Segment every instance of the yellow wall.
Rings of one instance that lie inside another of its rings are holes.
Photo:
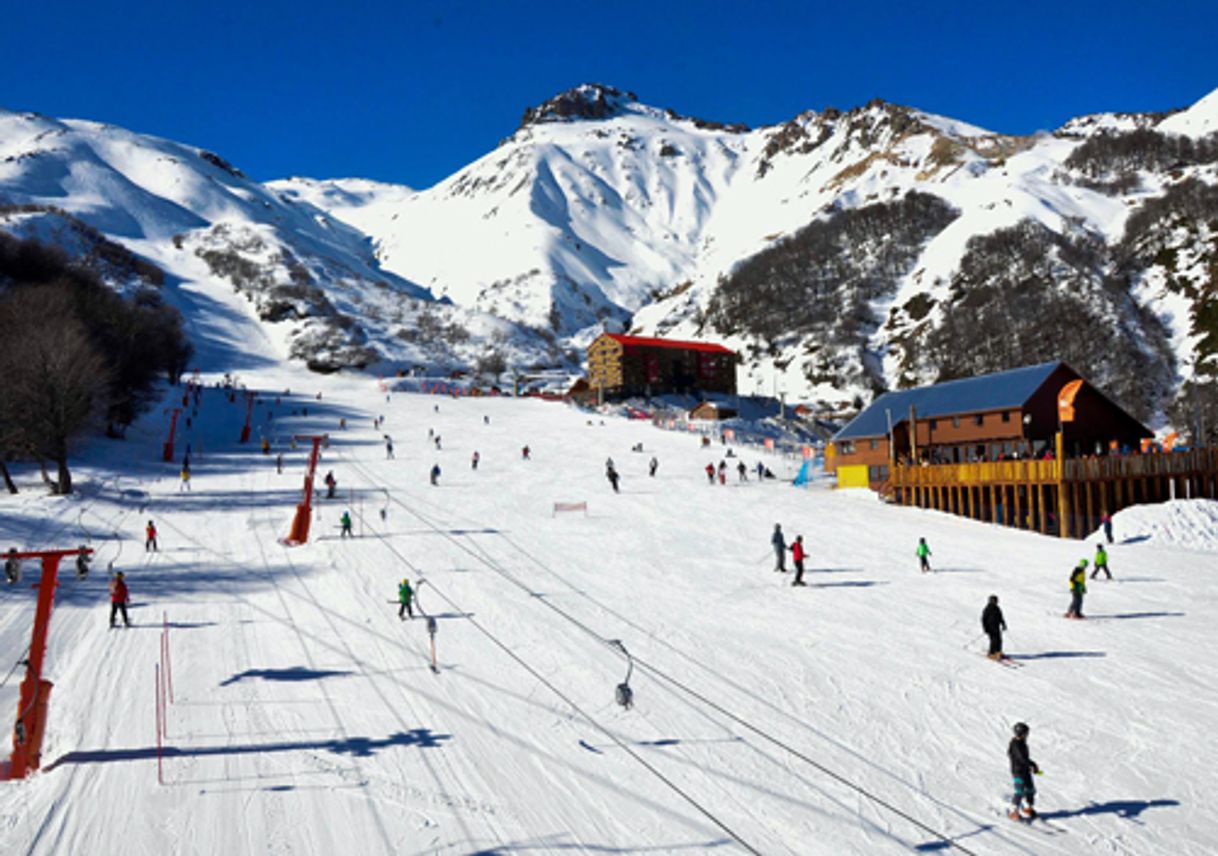
[[[865,488],[869,487],[869,470],[867,465],[839,465],[836,469],[838,488],[853,488],[858,487]]]

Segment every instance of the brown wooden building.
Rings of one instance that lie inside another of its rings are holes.
[[[871,486],[897,502],[935,509],[990,522],[1065,536],[1084,536],[1099,526],[1100,519],[1129,505],[1175,498],[1218,497],[1218,449],[1201,449],[1178,453],[1137,454],[1142,439],[1152,436],[1151,432],[1063,363],[1057,362],[883,395],[836,435],[826,455],[826,467],[836,470],[839,486]],[[1074,419],[1058,421],[1058,396],[1071,381],[1081,382],[1073,401]]]
[[[697,342],[660,339],[605,333],[595,339],[588,348],[588,382],[601,398],[609,398],[666,393],[718,392],[734,394],[736,390],[736,353],[720,345]]]

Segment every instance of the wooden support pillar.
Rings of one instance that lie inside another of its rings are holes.
[[[998,502],[996,501],[997,491],[997,486],[991,483],[989,489],[989,493],[991,517],[991,521],[997,525],[999,521]],[[1009,513],[1009,508],[1003,510]]]
[[[973,516],[973,505],[972,486],[965,486],[964,490],[965,492],[965,515],[971,519]]]
[[[1025,528],[1020,500],[1020,485],[1011,485],[1013,515],[1012,520],[1014,521],[1013,525],[1017,528]]]
[[[1114,503],[1110,513],[1115,514],[1124,507],[1123,495],[1124,479],[1118,477],[1113,481]]]
[[[1092,482],[1088,481],[1083,483],[1086,499],[1086,519],[1083,529],[1083,533],[1090,533],[1095,527],[1096,520],[1093,501],[1093,486]]]
[[[1047,533],[1047,521],[1045,493],[1047,486],[1037,482],[1035,487],[1037,495],[1039,526],[1039,530],[1042,535]]]

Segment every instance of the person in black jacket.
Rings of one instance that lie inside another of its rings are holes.
[[[982,628],[989,638],[989,651],[987,657],[997,660],[1004,657],[1002,650],[1002,631],[1006,629],[1003,613],[998,605],[998,599],[997,595],[990,595],[981,617]]]
[[[774,529],[771,539],[771,543],[776,557],[775,571],[785,573],[785,553],[787,549],[785,538],[781,529],[781,525],[776,523]]]
[[[1017,821],[1021,816],[1021,802],[1026,802],[1026,806],[1022,810],[1022,818],[1032,819],[1037,815],[1034,808],[1035,788],[1032,776],[1040,771],[1038,765],[1030,759],[1027,738],[1030,729],[1025,723],[1019,722],[1014,725],[1013,730],[1014,735],[1008,746],[1008,755],[1014,786],[1013,807],[1008,816]]]

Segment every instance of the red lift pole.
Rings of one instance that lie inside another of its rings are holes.
[[[311,520],[311,504],[313,493],[313,483],[322,443],[328,440],[328,435],[298,437],[295,439],[306,439],[312,441],[312,447],[307,474],[305,478],[302,502],[297,505],[289,536],[283,542],[290,547],[307,544]]]
[[[174,457],[174,437],[176,429],[176,422],[181,412],[181,408],[173,408],[171,416],[171,421],[168,438],[163,447],[163,460],[170,463]]]
[[[13,748],[9,773],[9,779],[20,779],[40,768],[41,750],[52,682],[42,680],[42,671],[51,616],[57,584],[57,572],[60,561],[64,556],[91,555],[92,549],[79,549],[9,553],[3,556],[19,559],[39,558],[43,561],[41,582],[35,586],[39,591],[25,678],[20,687],[19,706],[13,734]]]
[[[245,422],[242,429],[240,437],[240,443],[245,443],[249,441],[251,433],[251,424],[253,408],[257,395],[253,392],[246,391],[247,405],[247,410]]]

